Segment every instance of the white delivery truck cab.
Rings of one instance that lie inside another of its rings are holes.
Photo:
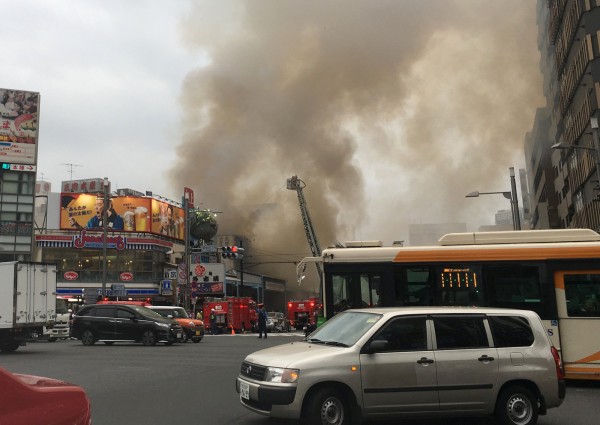
[[[44,327],[52,327],[56,319],[56,294],[57,284],[56,265],[44,263],[15,261],[0,263],[0,351],[5,352],[15,351],[20,345],[25,345],[26,341],[40,337],[43,333]]]

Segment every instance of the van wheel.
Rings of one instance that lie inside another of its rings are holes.
[[[182,333],[182,337],[180,338],[180,342],[182,343],[186,343],[188,340],[188,336],[186,331],[183,331]]]
[[[499,423],[503,425],[533,425],[537,423],[538,415],[538,406],[537,399],[533,393],[526,388],[519,386],[512,386],[503,390],[499,396],[497,403],[495,415]]]
[[[342,394],[338,391],[332,388],[322,388],[314,393],[310,398],[307,404],[307,409],[306,414],[307,424],[316,425],[348,425],[350,422],[348,405]]]
[[[151,330],[145,330],[142,335],[142,341],[143,345],[148,346],[152,346],[156,344],[156,338],[155,333]]]
[[[92,331],[90,330],[86,330],[82,333],[81,337],[81,341],[83,345],[88,346],[94,345],[96,341],[95,337]]]

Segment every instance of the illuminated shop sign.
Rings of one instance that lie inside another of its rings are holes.
[[[74,237],[73,242],[74,248],[103,248],[104,235],[88,235],[86,231],[82,230],[79,235]],[[127,241],[125,237],[121,236],[112,236],[106,235],[106,247],[110,249],[123,250],[125,249]]]

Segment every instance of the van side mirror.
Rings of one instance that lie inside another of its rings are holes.
[[[389,348],[389,342],[386,340],[373,340],[370,344],[367,351],[368,354],[372,354],[385,351]]]

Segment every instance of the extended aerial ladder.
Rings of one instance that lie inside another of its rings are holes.
[[[303,192],[303,188],[307,185],[295,175],[287,180],[287,190],[296,190],[300,206],[300,209],[304,227],[310,248],[313,257],[321,257],[321,250],[312,223],[306,202]],[[315,262],[320,282],[320,288],[323,280],[323,274],[321,264],[320,262]]]

